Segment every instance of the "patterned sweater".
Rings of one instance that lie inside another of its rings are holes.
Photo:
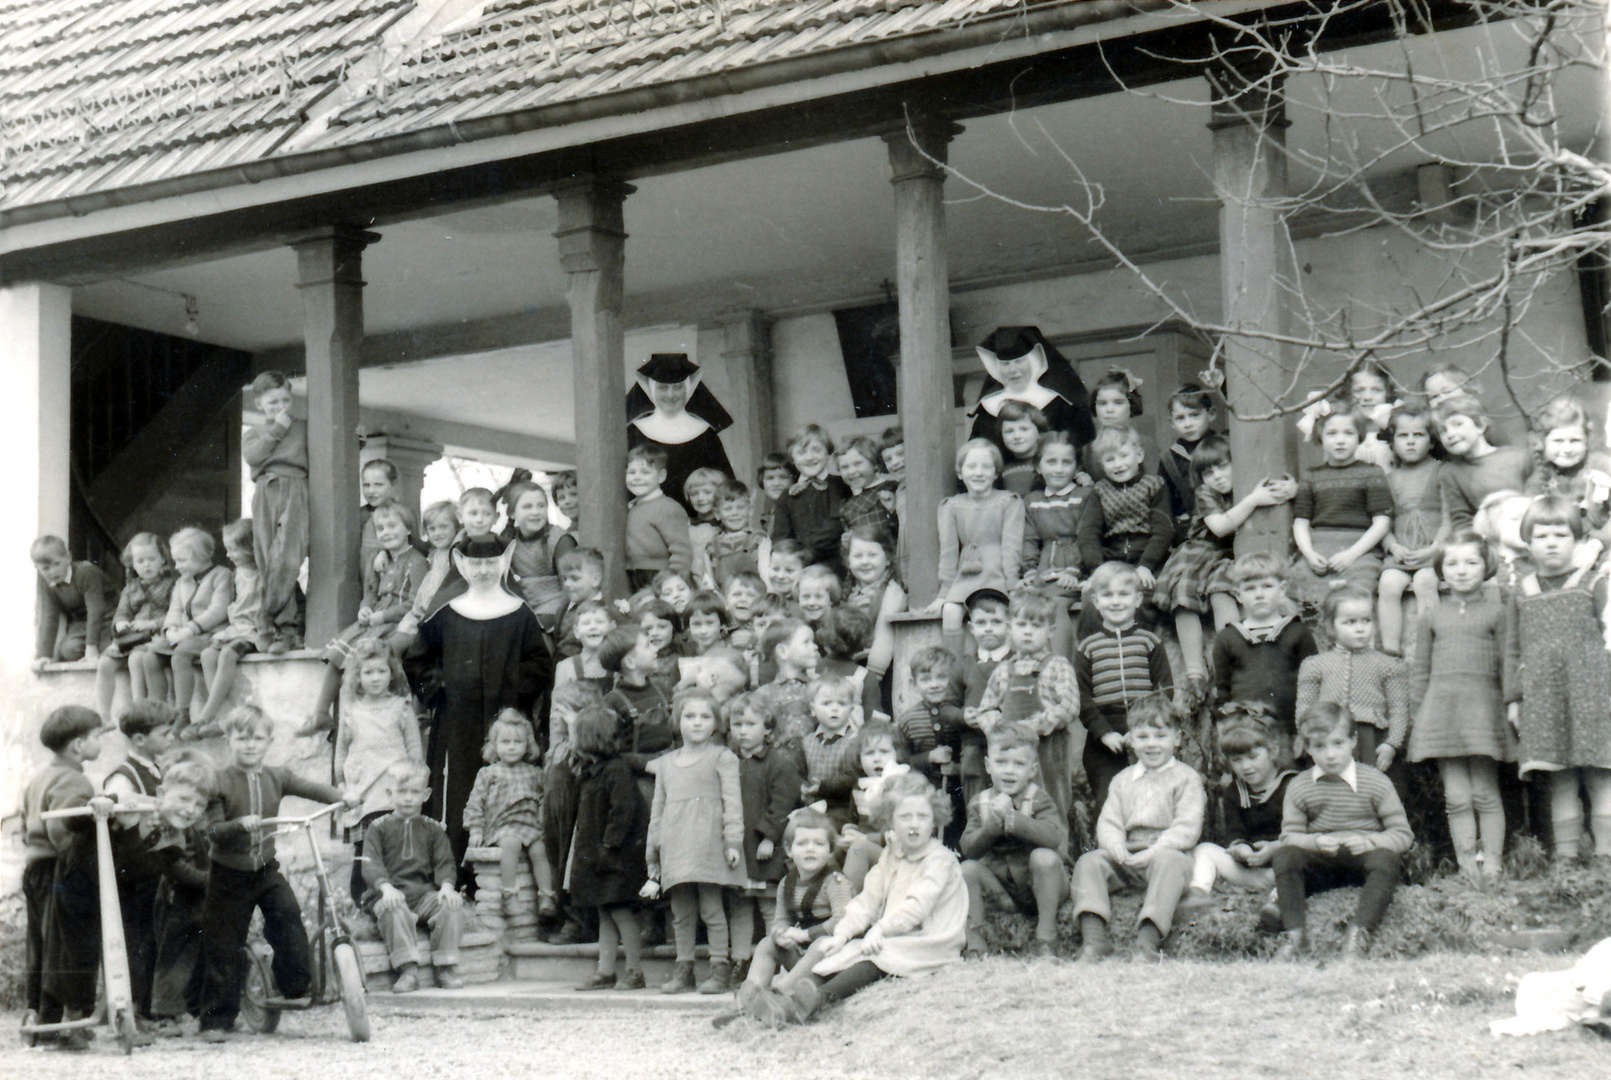
[[[1343,466],[1324,464],[1311,470],[1301,481],[1292,505],[1293,518],[1308,520],[1312,528],[1368,530],[1374,517],[1391,515],[1393,508],[1392,496],[1384,473],[1375,465],[1355,461]]]
[[[1082,558],[1088,572],[1104,562],[1103,545],[1113,537],[1147,535],[1148,540],[1139,561],[1153,572],[1162,566],[1174,536],[1175,526],[1169,507],[1167,485],[1159,475],[1142,475],[1120,485],[1106,479],[1096,481],[1093,497],[1085,499],[1077,531]]]
[[[1387,776],[1368,764],[1351,762],[1340,776],[1328,776],[1318,767],[1306,770],[1290,781],[1285,799],[1281,839],[1284,844],[1310,851],[1316,850],[1315,836],[1337,833],[1368,833],[1374,849],[1404,853],[1414,839],[1402,803]]]
[[[1408,733],[1411,683],[1403,662],[1374,649],[1354,651],[1337,646],[1304,660],[1299,668],[1295,716],[1300,717],[1317,701],[1347,705],[1356,722],[1387,730],[1387,742],[1401,751]]]
[[[1131,702],[1157,690],[1169,691],[1173,688],[1171,670],[1162,640],[1156,633],[1133,625],[1120,630],[1103,629],[1080,640],[1074,653],[1074,668],[1080,690],[1081,720],[1092,738],[1099,739],[1108,732],[1127,732],[1127,709]]]
[[[1059,492],[1034,491],[1026,499],[1023,566],[1044,571],[1079,566],[1078,528],[1083,506],[1092,493],[1093,488],[1071,485]]]
[[[509,763],[498,761],[484,766],[477,774],[463,810],[463,825],[467,832],[477,835],[484,843],[493,841],[502,830],[511,828],[525,830],[530,834],[540,834],[542,826],[542,770],[528,762]]]

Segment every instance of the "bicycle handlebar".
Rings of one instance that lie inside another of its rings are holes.
[[[261,819],[258,824],[263,827],[298,826],[310,823],[341,808],[346,804],[339,802],[327,805],[308,815],[300,817],[278,817]]]

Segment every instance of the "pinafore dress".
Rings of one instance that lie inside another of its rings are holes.
[[[1058,807],[1066,811],[1072,797],[1073,757],[1072,731],[1066,727],[1039,738],[1038,755],[1042,786]],[[1008,690],[1002,705],[1002,722],[1020,722],[1043,710],[1038,693],[1039,672],[1021,675],[1015,669],[1009,673]],[[1014,661],[1010,658],[1003,662],[1010,665]]]
[[[1517,597],[1521,662],[1518,674],[1522,696],[1520,707],[1521,774],[1589,766],[1611,769],[1611,667],[1596,610],[1588,567],[1578,569],[1558,591],[1542,592],[1535,574],[1522,579]]]

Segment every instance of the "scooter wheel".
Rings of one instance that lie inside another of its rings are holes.
[[[19,1033],[23,1047],[32,1048],[40,1044],[38,1034],[30,1030],[40,1022],[36,1011],[30,1009],[24,1015]]]
[[[367,1042],[370,1038],[370,1027],[367,1019],[364,982],[360,965],[354,948],[350,943],[343,941],[335,946],[333,952],[336,970],[339,978],[342,1001],[352,1042]]]
[[[137,1031],[137,1025],[135,1017],[132,1011],[127,1009],[119,1009],[116,1014],[114,1026],[121,1049],[125,1055],[131,1055],[136,1043]]]
[[[267,1000],[274,996],[275,989],[271,973],[265,960],[250,945],[243,948],[243,961],[245,965],[246,975],[240,1000],[239,1019],[246,1030],[255,1034],[270,1034],[276,1030],[280,1019],[280,1010],[268,1007]]]

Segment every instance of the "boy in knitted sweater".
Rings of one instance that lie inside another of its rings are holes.
[[[634,591],[650,587],[657,572],[669,570],[687,579],[691,571],[692,549],[688,514],[679,503],[663,494],[662,487],[667,475],[667,456],[664,450],[654,445],[642,444],[628,451],[625,479],[626,487],[633,497],[628,504],[626,550],[629,585]]]
[[[1175,758],[1181,735],[1181,716],[1165,693],[1155,693],[1136,703],[1130,710],[1128,741],[1139,760],[1115,776],[1096,828],[1097,849],[1079,857],[1073,876],[1075,908],[1082,936],[1081,961],[1098,961],[1109,953],[1110,890],[1115,886],[1146,889],[1134,949],[1139,958],[1156,958],[1172,926],[1175,910],[1192,874],[1191,852],[1201,837],[1207,797],[1200,774]]]
[[[1285,801],[1280,849],[1273,860],[1284,935],[1276,959],[1295,959],[1306,950],[1306,898],[1309,891],[1364,884],[1345,941],[1344,958],[1362,958],[1368,951],[1370,936],[1383,918],[1399,880],[1401,857],[1414,840],[1400,799],[1384,773],[1356,759],[1355,722],[1346,705],[1324,701],[1310,709],[1299,723],[1300,740],[1316,764],[1290,781]]]

